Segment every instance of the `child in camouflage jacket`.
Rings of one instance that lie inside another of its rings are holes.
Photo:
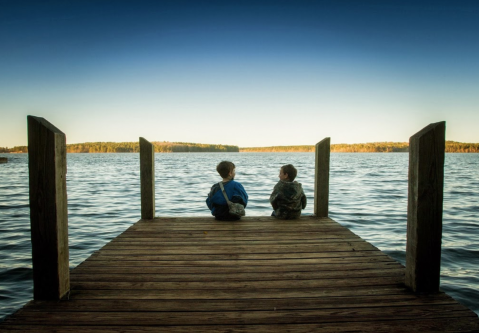
[[[289,164],[281,167],[279,175],[280,181],[276,184],[270,197],[270,202],[274,210],[272,215],[279,219],[292,219],[299,218],[301,214],[301,210],[305,208],[307,203],[306,197],[303,191],[301,183],[294,181],[297,174],[296,168],[293,165]]]

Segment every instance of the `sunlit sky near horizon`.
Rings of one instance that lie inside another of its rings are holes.
[[[354,143],[388,141],[407,142],[410,136],[432,122],[447,121],[446,139],[463,142],[479,142],[479,1],[335,0],[299,1],[143,1],[99,0],[46,1],[0,0],[0,147],[27,145],[26,115],[44,117],[67,135],[67,143],[107,141],[137,141],[140,136],[152,141],[173,141],[238,145],[242,147],[314,144],[326,137],[331,137],[332,143]]]

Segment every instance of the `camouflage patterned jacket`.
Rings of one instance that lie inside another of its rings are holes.
[[[301,183],[295,181],[291,182],[282,181],[280,180],[275,186],[273,191],[270,197],[270,202],[273,207],[276,217],[280,219],[291,219],[298,218],[301,214],[301,210],[305,208],[307,203],[306,197],[303,191]]]

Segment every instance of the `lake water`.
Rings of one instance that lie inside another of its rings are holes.
[[[388,153],[338,154],[332,153],[331,158],[330,183],[330,216],[401,263],[405,264],[407,197],[408,153]],[[269,196],[277,180],[280,166],[291,163],[298,168],[297,181],[302,183],[309,202],[304,214],[313,214],[314,176],[314,153],[177,153],[173,154],[156,154],[156,215],[161,216],[211,216],[204,202],[212,184],[220,180],[214,168],[220,160],[232,160],[236,165],[236,180],[242,183],[250,197],[246,215],[271,215]],[[134,153],[124,154],[67,154],[68,169],[67,178],[69,223],[70,267],[75,267],[91,254],[140,219],[140,198],[139,155]],[[441,289],[479,314],[479,154],[446,154],[442,251]],[[0,321],[7,315],[13,313],[32,298],[32,281],[27,154],[0,154],[9,158],[8,164],[0,164]]]

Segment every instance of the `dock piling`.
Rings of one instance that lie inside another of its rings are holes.
[[[315,149],[315,172],[314,195],[314,214],[319,217],[328,217],[329,186],[330,157],[330,138],[328,137],[316,144]]]
[[[42,117],[27,116],[28,130],[29,172],[30,200],[30,208],[34,294],[34,300],[61,299],[70,289],[68,234],[68,223],[66,177],[67,168],[66,161],[66,135]]]
[[[445,122],[437,122],[429,125],[411,137],[409,143],[409,169],[408,192],[406,260],[405,282],[406,286],[416,292],[430,293],[439,291],[440,277],[443,199],[445,142]]]
[[[141,193],[141,219],[153,219],[155,216],[155,182],[154,175],[155,177],[154,154],[154,146],[148,141],[140,136],[139,140],[140,150],[140,171]]]

